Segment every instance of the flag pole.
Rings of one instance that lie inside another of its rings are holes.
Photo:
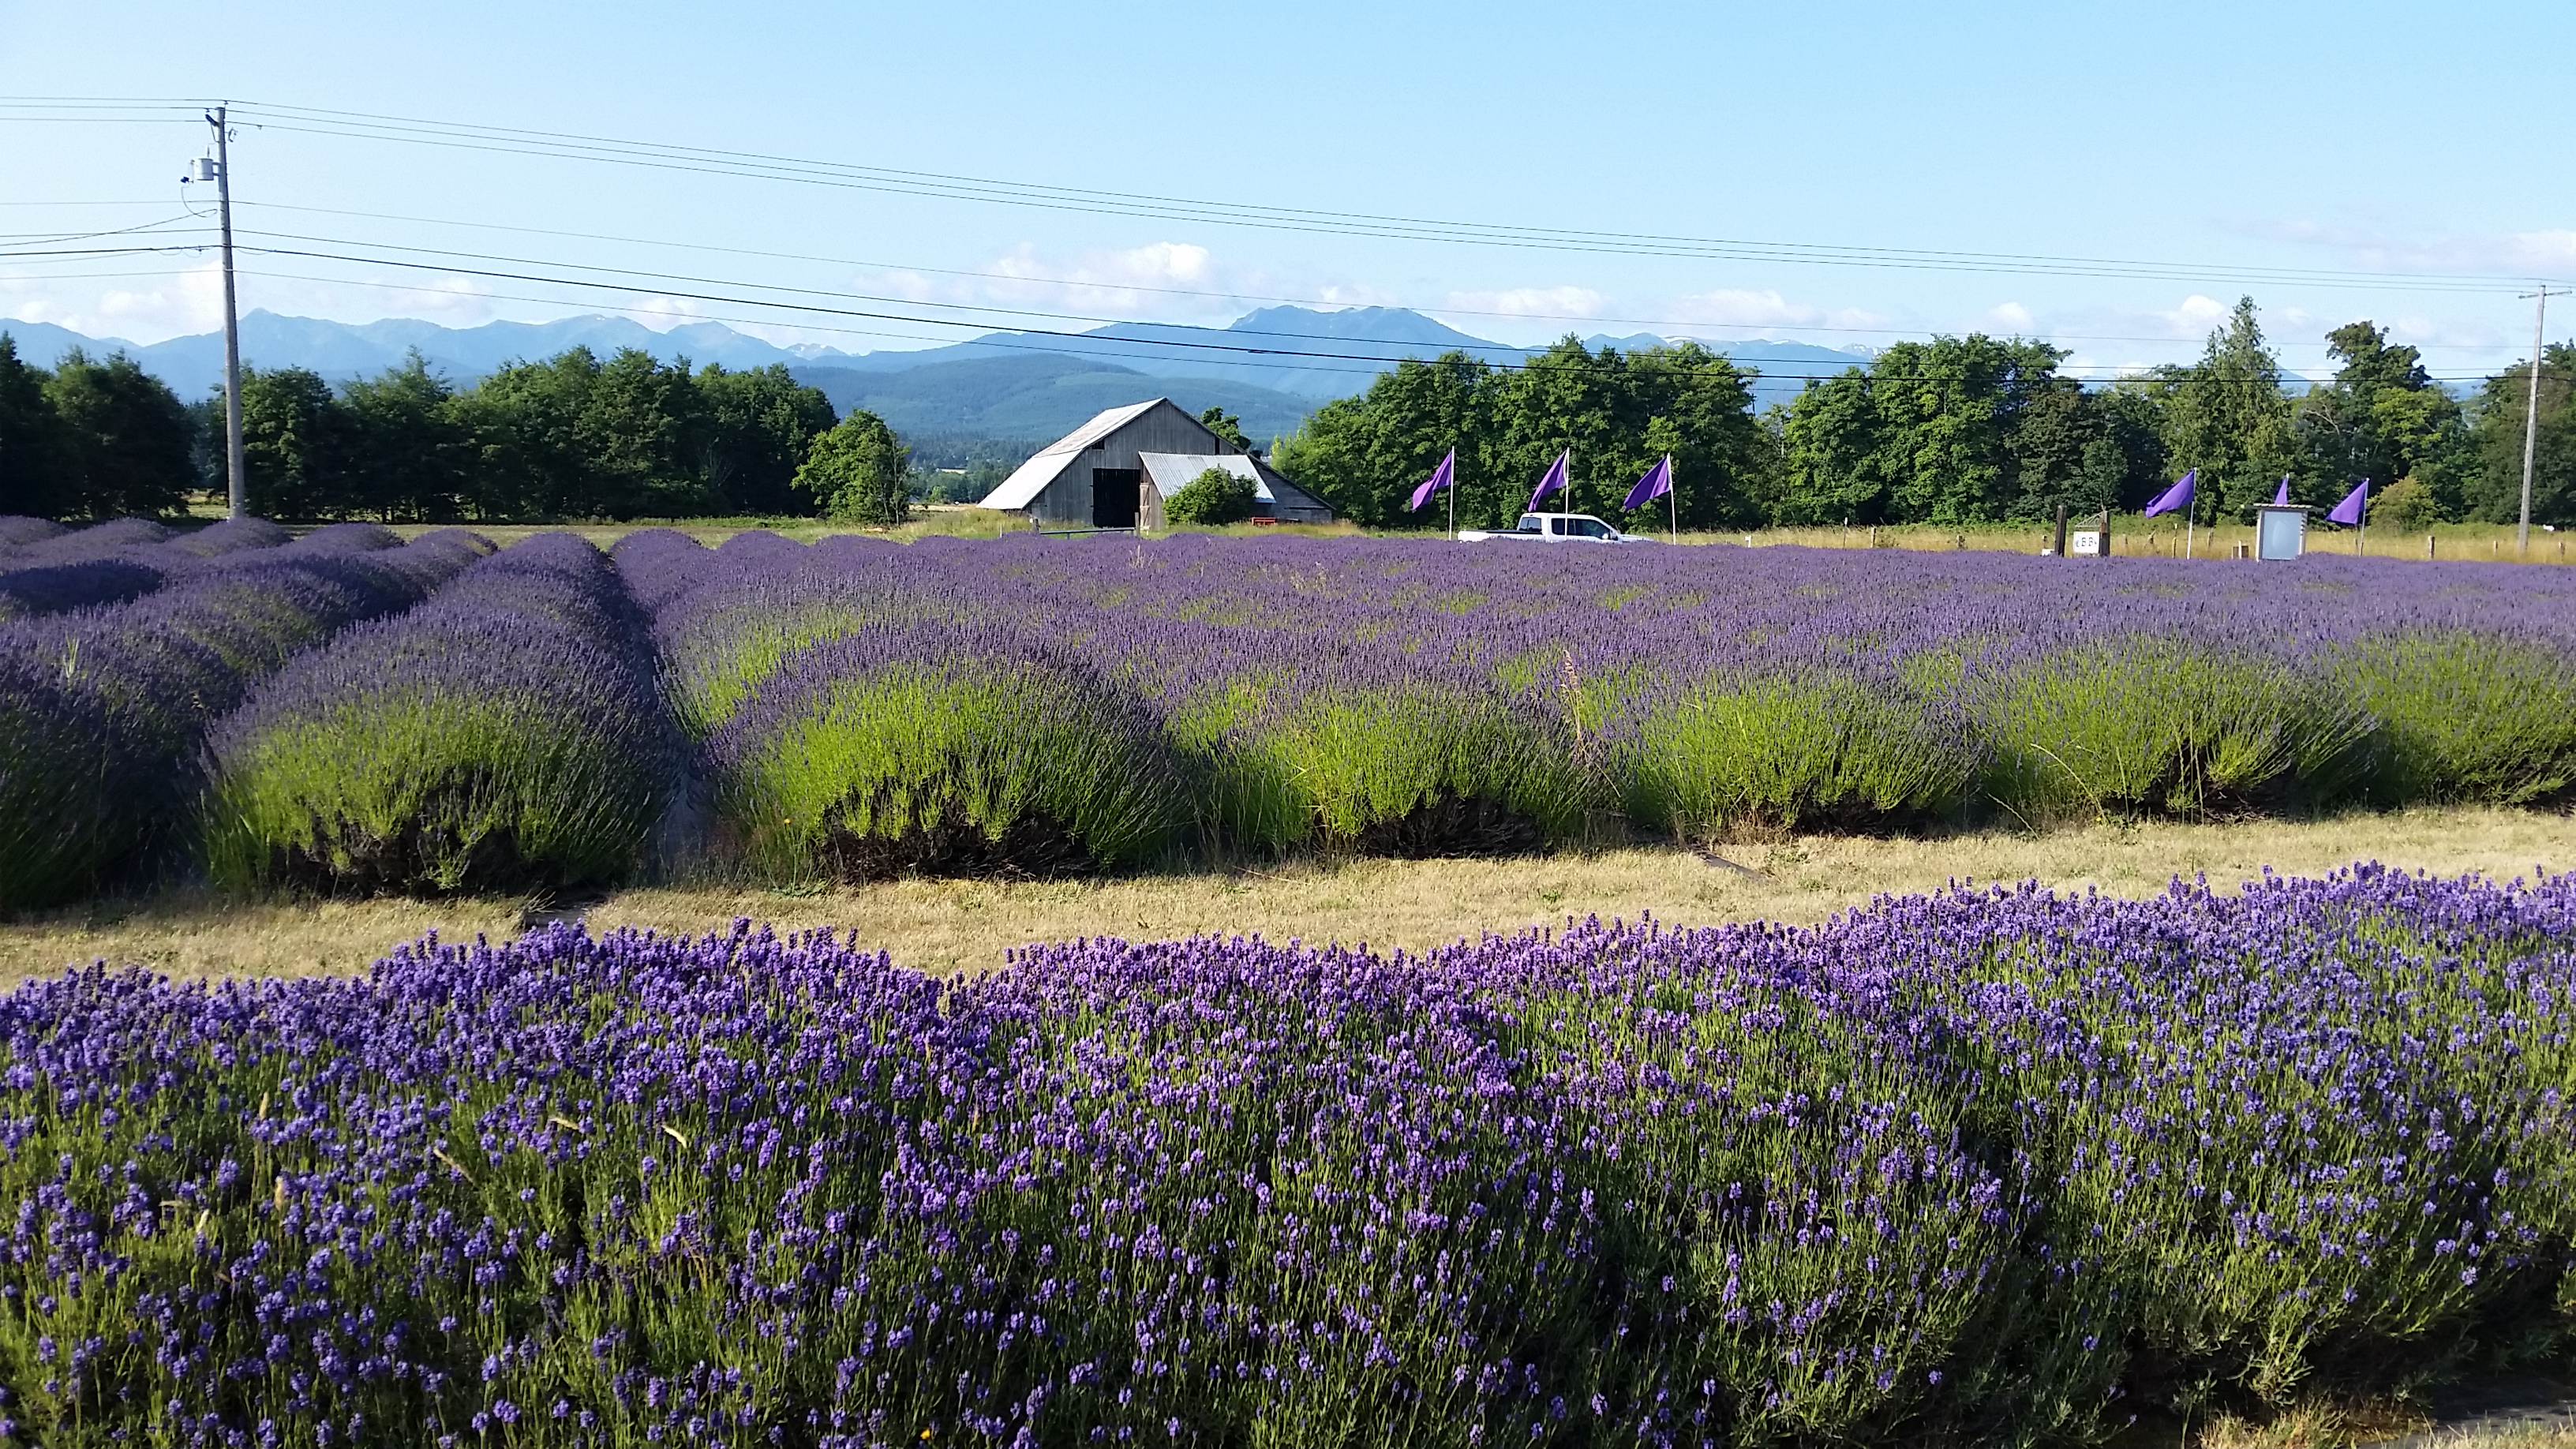
[[[1664,457],[1666,472],[1666,489],[1668,501],[1671,506],[1671,541],[1678,543],[1677,481],[1674,475],[1670,456],[1668,452]]]
[[[1447,489],[1448,497],[1448,513],[1450,541],[1456,541],[1457,532],[1455,525],[1456,478],[1454,461],[1455,447],[1453,441],[1453,448],[1450,452],[1451,466],[1451,474]]]
[[[2196,495],[2186,506],[2187,531],[2186,538],[2186,561],[2193,557],[2193,541],[2196,528],[2196,518],[2197,506]]]
[[[2364,478],[2361,485],[2364,494],[2361,508],[2357,519],[2356,552],[2357,557],[2366,555],[2366,540],[2367,494],[2368,479]]]

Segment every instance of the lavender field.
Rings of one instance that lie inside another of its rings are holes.
[[[2576,793],[2576,578],[2561,570],[2312,557],[2290,566],[1726,547],[1570,551],[1387,540],[1217,538],[796,543],[752,532],[711,550],[673,531],[631,534],[607,557],[572,535],[544,535],[499,552],[452,533],[393,549],[384,531],[350,524],[295,541],[252,521],[178,538],[136,520],[65,533],[15,522],[0,545],[0,909],[22,909],[179,874],[240,891],[526,893],[707,873],[779,883],[925,873],[1052,875],[1178,867],[1304,852],[1437,856],[1832,830],[1878,832],[2146,817],[2212,820],[2456,800],[2562,808]]]
[[[2576,885],[2429,880],[2370,868],[2219,893],[2188,884],[2136,903],[2023,888],[1892,899],[1812,929],[1601,924],[1398,956],[1238,939],[1031,946],[998,974],[941,983],[826,935],[780,939],[746,924],[694,940],[553,926],[506,945],[418,942],[358,979],[183,985],[98,968],[0,999],[0,1427],[7,1444],[1584,1445],[2083,1443],[2146,1415],[2275,1404],[2549,1360],[2576,1325]]]
[[[2360,869],[2133,901],[2020,888],[1887,899],[1814,928],[1589,922],[1413,955],[1234,938],[1030,945],[988,976],[932,979],[833,935],[536,932],[509,944],[419,941],[359,978],[182,985],[102,965],[0,996],[0,1444],[1459,1445],[2082,1444],[2132,1422],[2564,1362],[2576,1303],[2576,887]],[[2576,613],[2559,571],[2307,561],[2297,569],[1708,547],[1581,554],[1353,540],[727,541],[428,536],[0,529],[0,904],[13,908],[192,871],[242,893],[523,892],[713,870],[761,880],[1148,870],[1307,851],[1441,856],[1808,829],[1903,831],[2128,815],[2210,819],[2457,799],[2563,807],[2576,781]]]

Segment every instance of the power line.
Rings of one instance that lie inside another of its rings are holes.
[[[809,315],[958,330],[988,329],[995,324],[965,319],[832,306],[718,292],[640,287],[629,281],[612,282],[540,272],[465,266],[307,248],[244,246],[243,253],[378,266],[443,275],[524,282],[602,292],[635,293]],[[1426,361],[1419,349],[1394,352],[1321,351],[1220,341],[1135,336],[1108,338],[1059,328],[1019,327],[1010,335],[1085,342],[1087,354],[1107,361],[1184,352],[1214,365],[1268,367],[1295,365],[1298,369],[1352,375],[1374,375],[1401,361]],[[73,249],[34,254],[72,257],[205,251],[207,243],[190,245]],[[1843,374],[1845,367],[1829,373],[1765,368],[1759,358],[1729,358],[1730,364],[1756,369],[1761,377],[1784,381],[1823,381]],[[629,274],[712,287],[743,287],[811,294],[810,289],[769,289],[760,284],[701,278],[683,279],[667,274]],[[971,339],[983,347],[1067,356],[1063,347],[1017,344],[986,337]],[[1062,321],[1094,321],[1099,319],[1018,309],[1018,314]],[[1496,370],[1525,370],[1533,364],[1489,358],[1479,360]],[[1301,333],[1259,334],[1285,339],[1341,342],[1346,340]],[[2428,374],[2445,380],[2484,380],[2486,373]],[[847,328],[858,335],[888,336],[911,340],[931,340],[916,334],[888,334]],[[342,278],[312,276],[299,279],[348,285],[367,285]],[[950,308],[948,303],[901,303],[923,309],[988,310]],[[499,298],[568,305],[550,298]],[[1850,366],[1870,370],[1869,361],[1855,358]],[[1367,363],[1367,367],[1326,366],[1338,362]],[[1490,350],[1524,353],[1525,349],[1494,347]],[[433,248],[407,249],[438,256]]]
[[[1527,249],[1814,265],[2188,281],[2216,279],[2383,290],[2492,293],[2516,284],[2488,275],[2172,263],[2034,253],[2005,253],[1688,237],[1654,233],[1538,227],[1311,208],[1276,207],[874,166],[578,134],[255,102],[246,107],[267,128],[284,132],[585,161],[1013,206],[1312,233]],[[27,100],[17,106],[115,108],[162,103]]]
[[[1310,307],[1342,307],[1350,305],[1328,297],[1191,289],[1118,281],[1100,281],[930,266],[912,263],[774,251],[608,234],[307,206],[273,202],[241,203],[259,209],[696,251],[773,260],[806,262],[1074,289],[1087,289],[1238,302],[1268,302]],[[1757,331],[1765,328],[1911,338],[1933,335],[1921,328],[1871,328],[1803,323],[1754,323],[1474,309],[1423,303],[1387,303],[1433,317],[1452,316],[1678,329],[1717,328]],[[2189,339],[2169,335],[2090,334],[2050,332],[2048,341],[2171,343]],[[2282,346],[2324,350],[2328,342],[2284,342]],[[925,305],[976,306],[907,298]],[[357,241],[341,241],[352,246],[388,245]],[[429,253],[438,249],[404,247]],[[1137,325],[1186,325],[1148,322]]]

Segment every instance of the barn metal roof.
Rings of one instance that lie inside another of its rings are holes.
[[[1256,495],[1263,501],[1276,501],[1267,481],[1250,458],[1239,455],[1150,453],[1140,451],[1139,460],[1161,494],[1168,497],[1206,470],[1215,468],[1254,482]]]
[[[1059,476],[1078,454],[1159,405],[1170,405],[1168,399],[1159,397],[1141,403],[1105,410],[1067,435],[1034,454],[977,505],[987,509],[1014,510],[1029,507],[1043,490]]]
[[[1329,508],[1253,458],[1239,454],[1176,454],[1139,452],[1140,462],[1161,495],[1167,498],[1208,468],[1217,468],[1253,482],[1257,499],[1276,508],[1329,513]]]

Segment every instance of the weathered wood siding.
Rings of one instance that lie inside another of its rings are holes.
[[[1141,469],[1141,452],[1200,453],[1219,451],[1222,446],[1204,425],[1167,400],[1105,437],[1099,444],[1076,455],[1032,503],[1029,511],[1051,527],[1083,527],[1091,524],[1093,499],[1091,477],[1092,469]],[[1149,479],[1140,490],[1139,520],[1150,527],[1161,525],[1161,504]]]

